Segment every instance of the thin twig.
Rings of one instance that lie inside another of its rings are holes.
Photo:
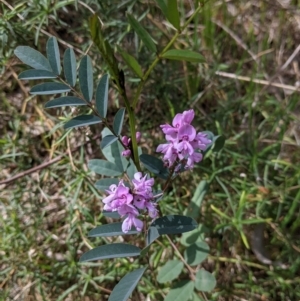
[[[258,84],[265,85],[266,87],[271,86],[289,90],[294,91],[300,91],[300,87],[290,86],[292,85],[287,85],[279,83],[273,83],[271,78],[270,81],[258,79],[254,79],[250,77],[246,76],[241,76],[231,73],[224,72],[220,71],[216,71],[215,74],[220,76],[230,78],[239,80],[244,81],[253,82]]]
[[[46,168],[51,165],[62,160],[67,154],[68,156],[68,150],[67,150],[62,154],[53,159],[47,161],[39,165],[25,171],[21,172],[14,176],[8,179],[0,181],[0,185],[6,184],[7,185],[11,184],[13,182],[18,179],[35,172]],[[101,136],[99,135],[95,135],[90,141],[86,141],[85,143],[78,146],[72,150],[71,149],[71,153],[75,152],[76,151],[81,147],[86,145],[99,138]]]

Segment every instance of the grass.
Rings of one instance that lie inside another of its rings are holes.
[[[200,15],[176,43],[176,47],[183,47],[199,51],[205,56],[207,63],[200,66],[188,63],[164,62],[159,64],[148,80],[136,111],[139,127],[144,132],[142,144],[147,151],[152,152],[162,139],[157,127],[163,122],[169,122],[174,114],[190,107],[196,111],[196,128],[224,135],[227,139],[224,151],[208,158],[192,172],[176,180],[161,204],[164,214],[181,214],[188,205],[199,182],[204,178],[211,184],[202,204],[199,222],[205,226],[205,236],[211,250],[210,256],[203,266],[214,273],[218,282],[215,290],[206,296],[211,300],[300,300],[299,220],[300,205],[299,128],[299,92],[291,90],[298,85],[300,75],[297,59],[293,59],[285,68],[281,68],[289,60],[299,44],[298,26],[300,9],[297,0],[286,4],[252,0],[248,1],[209,1]],[[17,45],[28,45],[44,52],[48,34],[54,34],[63,42],[74,46],[78,54],[88,50],[98,73],[106,70],[95,48],[91,47],[87,23],[90,12],[86,6],[99,13],[107,36],[112,44],[119,43],[138,58],[144,68],[151,63],[151,56],[128,29],[125,14],[126,9],[143,18],[143,23],[161,47],[172,37],[173,30],[165,25],[158,8],[152,2],[128,1],[103,3],[95,0],[84,3],[67,1],[0,1],[1,69],[0,88],[0,152],[1,182],[60,155],[62,159],[37,171],[0,186],[0,222],[2,229],[0,240],[0,300],[107,300],[110,291],[124,274],[139,265],[126,259],[80,265],[77,258],[89,248],[112,240],[87,240],[87,232],[96,225],[109,222],[101,213],[101,197],[93,186],[96,178],[87,168],[87,160],[101,157],[98,138],[88,142],[88,137],[99,136],[101,129],[95,127],[66,133],[56,125],[73,113],[42,109],[47,98],[29,96],[29,84],[16,79],[22,68],[12,54]],[[153,274],[147,273],[131,300],[163,300],[170,286],[155,283]],[[282,265],[270,265],[260,262],[251,243],[253,233],[257,234],[256,219],[267,219],[264,231],[265,245],[273,262],[281,261]],[[175,257],[167,239],[161,239],[152,249],[151,265],[156,269]],[[122,100],[111,90],[110,115],[114,115]],[[125,70],[128,94],[130,98],[136,86],[129,70]],[[190,1],[181,1],[181,11],[187,13],[192,9]],[[173,241],[182,252],[186,249],[180,242],[180,237],[172,237]],[[257,80],[264,80],[270,84],[262,85]],[[143,245],[143,240],[137,240],[136,245]],[[246,248],[243,238],[251,245]],[[67,46],[60,43],[61,51]]]

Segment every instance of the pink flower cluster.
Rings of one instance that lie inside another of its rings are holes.
[[[154,178],[147,179],[147,175],[143,176],[141,172],[134,173],[134,179],[132,180],[133,188],[126,187],[121,179],[118,185],[113,184],[109,188],[109,190],[106,190],[109,195],[103,199],[104,206],[104,210],[109,211],[117,211],[121,217],[126,217],[123,222],[122,227],[122,232],[127,233],[131,228],[134,225],[137,230],[141,231],[143,227],[143,222],[137,218],[140,214],[140,211],[147,210],[150,217],[155,219],[157,215],[156,203],[153,202],[153,198],[152,187],[154,184]]]
[[[194,164],[200,162],[204,156],[199,152],[205,150],[206,148],[211,142],[204,133],[199,132],[197,133],[195,129],[191,124],[191,123],[194,118],[194,112],[191,108],[191,110],[185,111],[176,115],[173,120],[172,125],[166,124],[160,126],[165,135],[165,137],[168,143],[162,144],[158,146],[156,151],[164,154],[163,158],[167,166],[170,167],[176,164],[175,171],[179,171],[182,167],[185,169],[190,169],[194,167]]]

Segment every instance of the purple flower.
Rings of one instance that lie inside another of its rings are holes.
[[[193,168],[194,164],[200,162],[204,156],[198,151],[204,151],[211,142],[206,136],[206,134],[199,132],[197,134],[195,128],[190,124],[194,118],[194,110],[189,110],[178,114],[175,116],[172,122],[172,126],[168,124],[162,125],[160,126],[165,135],[166,140],[170,143],[160,144],[157,148],[156,152],[161,152],[164,156],[163,158],[167,166],[171,167],[172,166],[177,163],[175,167],[175,171],[178,172],[183,166],[185,169],[189,169]]]
[[[129,146],[130,140],[127,136],[123,136],[121,140],[123,144],[127,147]]]
[[[111,211],[117,211],[121,217],[125,217],[125,218],[122,224],[122,231],[126,233],[130,230],[133,224],[137,230],[141,231],[143,227],[143,222],[137,218],[140,214],[140,211],[147,211],[151,218],[156,218],[158,213],[156,207],[156,203],[153,202],[153,196],[152,187],[154,184],[154,178],[148,178],[147,175],[142,176],[144,175],[140,172],[136,172],[132,181],[133,186],[131,189],[125,186],[123,180],[119,181],[118,185],[112,184],[106,192],[109,194],[103,200],[104,206],[104,210]]]
[[[118,185],[118,186],[114,184],[109,187],[109,188],[110,189],[105,191],[110,195],[103,199],[103,203],[105,204],[104,209],[105,210],[110,211],[114,211],[118,210],[119,207],[125,204],[129,204],[131,203],[133,199],[133,195],[130,193],[129,188],[124,186],[123,180],[121,180]]]

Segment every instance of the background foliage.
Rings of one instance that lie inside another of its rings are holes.
[[[162,204],[163,214],[180,214],[186,210],[197,186],[203,178],[209,182],[209,190],[202,202],[199,220],[211,252],[203,266],[215,274],[217,285],[209,300],[295,300],[299,299],[299,228],[299,172],[299,146],[300,142],[298,92],[300,74],[298,63],[300,20],[300,4],[296,1],[252,1],[208,1],[195,21],[175,45],[203,53],[207,63],[195,68],[195,64],[167,61],[159,64],[149,79],[136,112],[142,134],[142,147],[152,152],[162,139],[158,127],[163,121],[167,122],[178,112],[192,107],[197,115],[195,122],[199,130],[208,129],[227,138],[225,149],[216,156],[212,156],[191,173],[187,173],[173,184]],[[100,14],[107,37],[113,45],[118,44],[137,57],[143,68],[151,62],[147,49],[140,44],[128,25],[125,12],[133,13],[140,20],[157,42],[157,47],[166,43],[172,35],[172,29],[165,24],[160,9],[151,1],[0,1],[0,66],[1,70],[0,87],[0,168],[0,222],[2,226],[0,245],[0,298],[11,300],[105,300],[120,278],[129,271],[139,267],[125,259],[79,265],[78,258],[92,246],[112,242],[112,238],[86,239],[88,231],[100,224],[106,224],[110,219],[100,214],[100,192],[93,185],[97,177],[87,169],[87,160],[102,157],[99,146],[100,129],[95,126],[78,131],[64,131],[61,125],[75,113],[71,110],[62,113],[59,109],[44,110],[43,106],[48,99],[44,96],[29,96],[29,83],[18,81],[17,76],[24,68],[13,55],[13,50],[20,45],[28,45],[44,53],[49,34],[58,37],[61,53],[72,44],[77,56],[87,52],[94,59],[93,66],[100,75],[104,74],[102,61],[90,39],[87,21],[93,10]],[[146,274],[131,300],[142,300],[147,296],[152,300],[162,300],[168,291],[169,283],[154,283],[150,273]],[[153,267],[163,267],[169,259],[176,260],[167,240],[160,240],[151,259]],[[108,119],[115,115],[122,102],[111,88]],[[181,14],[188,17],[194,5],[192,1],[178,1]],[[125,70],[129,94],[134,87],[135,79],[131,70]],[[270,219],[264,227],[251,225],[249,220],[259,218]],[[172,241],[183,251],[184,237],[175,236]],[[267,264],[263,257],[265,250],[274,264]],[[36,171],[25,176],[24,171],[35,167]],[[7,184],[6,180],[20,174],[22,176]],[[117,238],[115,242],[130,240],[130,236]],[[245,241],[251,245],[246,249]],[[145,243],[137,241],[138,246]]]

